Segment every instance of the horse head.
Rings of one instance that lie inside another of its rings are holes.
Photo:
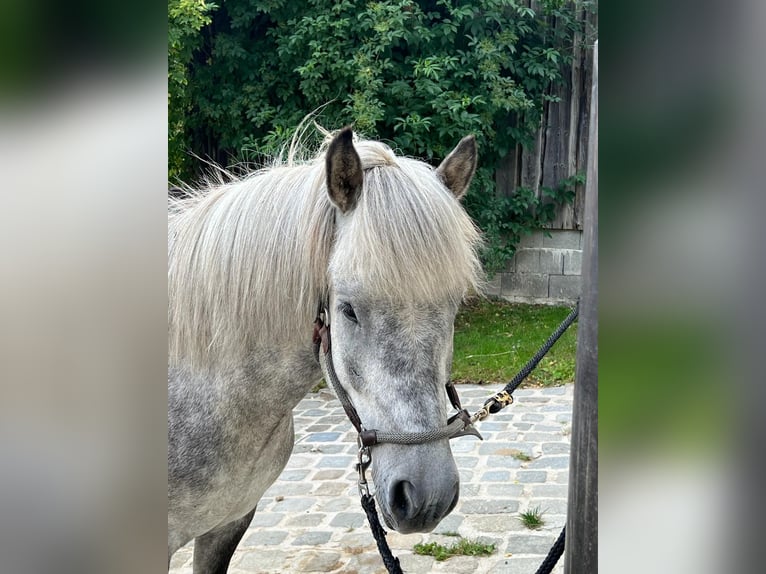
[[[476,166],[476,143],[472,136],[463,139],[437,169],[411,159],[397,157],[385,146],[355,149],[351,130],[347,128],[334,137],[326,152],[326,188],[336,212],[336,235],[329,266],[328,318],[332,335],[332,356],[338,380],[352,402],[365,428],[401,432],[423,432],[444,427],[449,414],[445,385],[450,377],[454,320],[465,289],[476,286],[479,266],[475,251],[480,237],[459,202],[469,185]],[[459,498],[459,473],[447,438],[413,445],[379,444],[372,447],[372,474],[382,515],[389,527],[403,533],[431,531],[454,508]]]

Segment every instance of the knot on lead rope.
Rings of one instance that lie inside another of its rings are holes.
[[[513,397],[508,391],[502,390],[488,399],[484,404],[471,418],[472,422],[482,421],[490,414],[495,414],[507,406],[513,403]]]

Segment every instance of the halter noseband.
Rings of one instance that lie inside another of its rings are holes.
[[[416,433],[383,431],[365,428],[347,393],[340,383],[337,376],[332,358],[330,330],[329,323],[325,323],[326,310],[320,302],[314,326],[313,339],[315,357],[336,394],[347,416],[357,431],[360,449],[368,449],[377,444],[385,443],[405,445],[423,444],[447,438],[448,439],[469,435],[475,436],[482,440],[483,438],[474,426],[468,411],[462,408],[458,394],[451,381],[446,383],[445,388],[451,405],[458,411],[448,419],[445,427]]]

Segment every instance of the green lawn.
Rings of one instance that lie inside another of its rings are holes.
[[[463,305],[456,319],[452,379],[456,382],[491,383],[508,382],[534,354],[569,313],[571,308],[520,304],[484,299],[474,299]],[[577,323],[575,322],[559,340],[522,386],[547,386],[563,384],[574,380]]]

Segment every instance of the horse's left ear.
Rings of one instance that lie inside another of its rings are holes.
[[[461,199],[468,189],[477,165],[477,150],[475,138],[472,134],[463,138],[456,147],[442,162],[436,170],[437,175],[440,177],[448,189],[454,194],[456,198]]]
[[[351,127],[345,127],[334,137],[329,146],[326,155],[326,172],[328,193],[332,201],[344,214],[353,209],[356,205],[363,183],[363,172],[360,158],[353,145],[353,136]]]

